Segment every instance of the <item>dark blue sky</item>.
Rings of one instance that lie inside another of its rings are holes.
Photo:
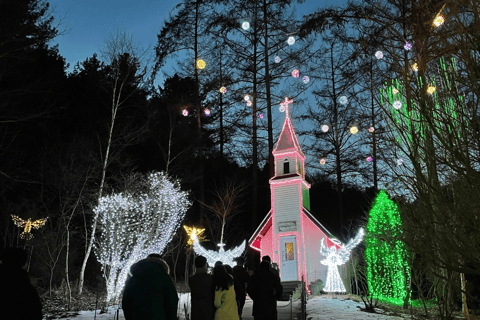
[[[54,10],[53,14],[57,21],[61,21],[60,30],[64,30],[64,34],[57,37],[53,42],[59,44],[60,53],[70,65],[69,71],[73,69],[74,65],[99,52],[103,45],[105,40],[118,30],[127,32],[133,35],[134,41],[138,43],[144,48],[149,48],[153,49],[156,43],[158,33],[173,7],[181,1],[179,0],[168,1],[164,0],[48,0]],[[346,0],[323,0],[311,1],[307,0],[302,4],[297,6],[297,13],[301,15],[309,13],[322,6],[330,6],[344,4]]]

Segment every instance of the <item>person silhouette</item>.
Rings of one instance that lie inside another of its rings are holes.
[[[235,294],[233,277],[228,273],[223,265],[218,265],[214,267],[213,284],[215,288],[215,298],[214,303],[216,310],[214,320],[239,320],[237,305]]]
[[[0,314],[2,318],[6,315],[11,315],[12,317],[6,319],[25,320],[42,320],[42,306],[40,298],[35,288],[31,283],[28,274],[24,269],[28,256],[26,250],[19,248],[6,248],[1,256],[0,273]]]
[[[215,315],[214,297],[213,276],[207,273],[208,269],[208,264],[207,259],[203,256],[196,256],[195,261],[196,273],[188,279],[191,295],[191,320],[213,320]]]
[[[245,304],[246,296],[246,285],[250,277],[249,273],[244,267],[244,259],[241,257],[235,259],[237,265],[233,267],[234,285],[235,292],[239,317],[241,318],[243,312],[243,308]]]

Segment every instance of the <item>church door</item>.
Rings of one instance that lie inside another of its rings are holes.
[[[298,281],[297,263],[297,259],[298,259],[297,255],[296,236],[289,236],[280,238],[281,260],[281,281]]]

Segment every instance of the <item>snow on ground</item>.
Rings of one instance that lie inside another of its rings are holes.
[[[316,320],[341,320],[345,319],[354,320],[377,319],[388,320],[404,319],[404,317],[383,315],[381,309],[376,309],[377,313],[368,313],[360,310],[359,307],[365,308],[363,303],[350,300],[345,300],[337,299],[321,295],[323,296],[318,296],[310,297],[307,303],[307,319]]]
[[[323,295],[309,298],[307,304],[307,320],[368,320],[372,319],[387,320],[392,320],[405,319],[406,317],[382,315],[382,310],[377,309],[378,314],[363,312],[358,307],[364,307],[363,303],[352,301],[354,300],[344,300],[333,298],[330,296]],[[94,319],[103,320],[125,320],[122,310],[118,310],[118,318],[117,313],[118,306],[109,308],[107,313],[99,314],[99,311],[80,311],[79,315],[62,319],[71,320],[90,320]],[[187,308],[187,312],[190,312],[190,293],[182,293],[178,295],[180,297],[178,311],[179,319],[185,319],[185,313],[184,309]],[[290,319],[290,312],[289,302],[278,302],[277,310],[279,314],[279,319],[286,318]],[[252,304],[251,300],[247,300],[244,311],[243,319],[248,320],[253,319],[251,312]],[[299,301],[295,301],[293,313],[299,312]],[[297,318],[297,315],[293,315],[293,318]]]

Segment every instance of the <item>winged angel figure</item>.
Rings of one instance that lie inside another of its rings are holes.
[[[325,258],[319,262],[328,267],[326,284],[323,290],[326,292],[346,292],[344,285],[338,271],[338,266],[346,263],[349,259],[351,251],[362,241],[364,234],[363,228],[360,229],[355,237],[349,241],[346,245],[342,245],[337,252],[336,246],[331,246],[330,248],[326,248],[323,237],[320,248],[320,254],[325,256]]]
[[[193,246],[194,250],[197,254],[205,256],[209,265],[212,266],[218,261],[222,261],[223,264],[227,264],[233,266],[234,264],[233,259],[242,255],[245,249],[246,241],[244,240],[241,245],[238,246],[231,250],[225,251],[223,247],[225,245],[222,243],[218,244],[220,248],[219,251],[208,250],[202,247],[199,242],[197,236],[192,234],[193,239],[194,237]]]
[[[31,234],[31,229],[38,229],[45,225],[46,222],[48,218],[49,217],[32,221],[29,217],[28,220],[24,220],[17,216],[13,215],[11,215],[12,219],[17,227],[24,228],[24,231],[19,236],[23,239],[29,240],[33,238],[33,234]]]

